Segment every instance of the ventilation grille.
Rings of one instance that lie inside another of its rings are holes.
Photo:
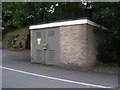
[[[49,53],[49,57],[50,61],[55,61],[55,51],[54,50],[50,50]]]
[[[42,50],[37,50],[37,60],[40,60],[41,62],[42,58]]]
[[[48,37],[54,37],[54,35],[55,31],[49,31],[48,33]]]
[[[41,38],[41,32],[40,32],[35,33],[37,34],[37,38]]]

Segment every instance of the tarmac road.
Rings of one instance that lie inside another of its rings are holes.
[[[2,67],[2,87],[5,88],[103,88],[114,87],[118,87],[118,75],[116,74],[109,74],[97,73],[89,71],[84,71],[70,70],[53,66],[44,65],[40,64],[34,64],[30,63],[30,51],[11,51],[3,50]]]

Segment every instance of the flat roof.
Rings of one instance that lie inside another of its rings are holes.
[[[97,27],[101,27],[103,29],[108,29],[104,27],[88,19],[77,19],[79,20],[74,20],[66,21],[58,22],[48,23],[44,24],[34,25],[29,26],[30,31],[31,30],[38,29],[46,28],[55,27],[65,26],[72,25],[77,25],[86,24]]]

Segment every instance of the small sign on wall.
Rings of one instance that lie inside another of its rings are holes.
[[[37,38],[37,44],[40,45],[41,43],[41,38]]]

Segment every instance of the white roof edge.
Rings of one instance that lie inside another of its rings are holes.
[[[107,28],[105,28],[105,27],[98,24],[92,21],[88,20],[87,19],[87,24],[97,27],[107,30]]]
[[[78,19],[80,20],[76,20],[66,21],[60,22],[48,23],[44,24],[36,25],[29,26],[29,29],[35,29],[48,28],[52,27],[65,26],[71,25],[84,24],[88,24],[96,27],[100,27],[101,26],[87,19]],[[104,27],[102,27],[102,29],[107,29]]]

